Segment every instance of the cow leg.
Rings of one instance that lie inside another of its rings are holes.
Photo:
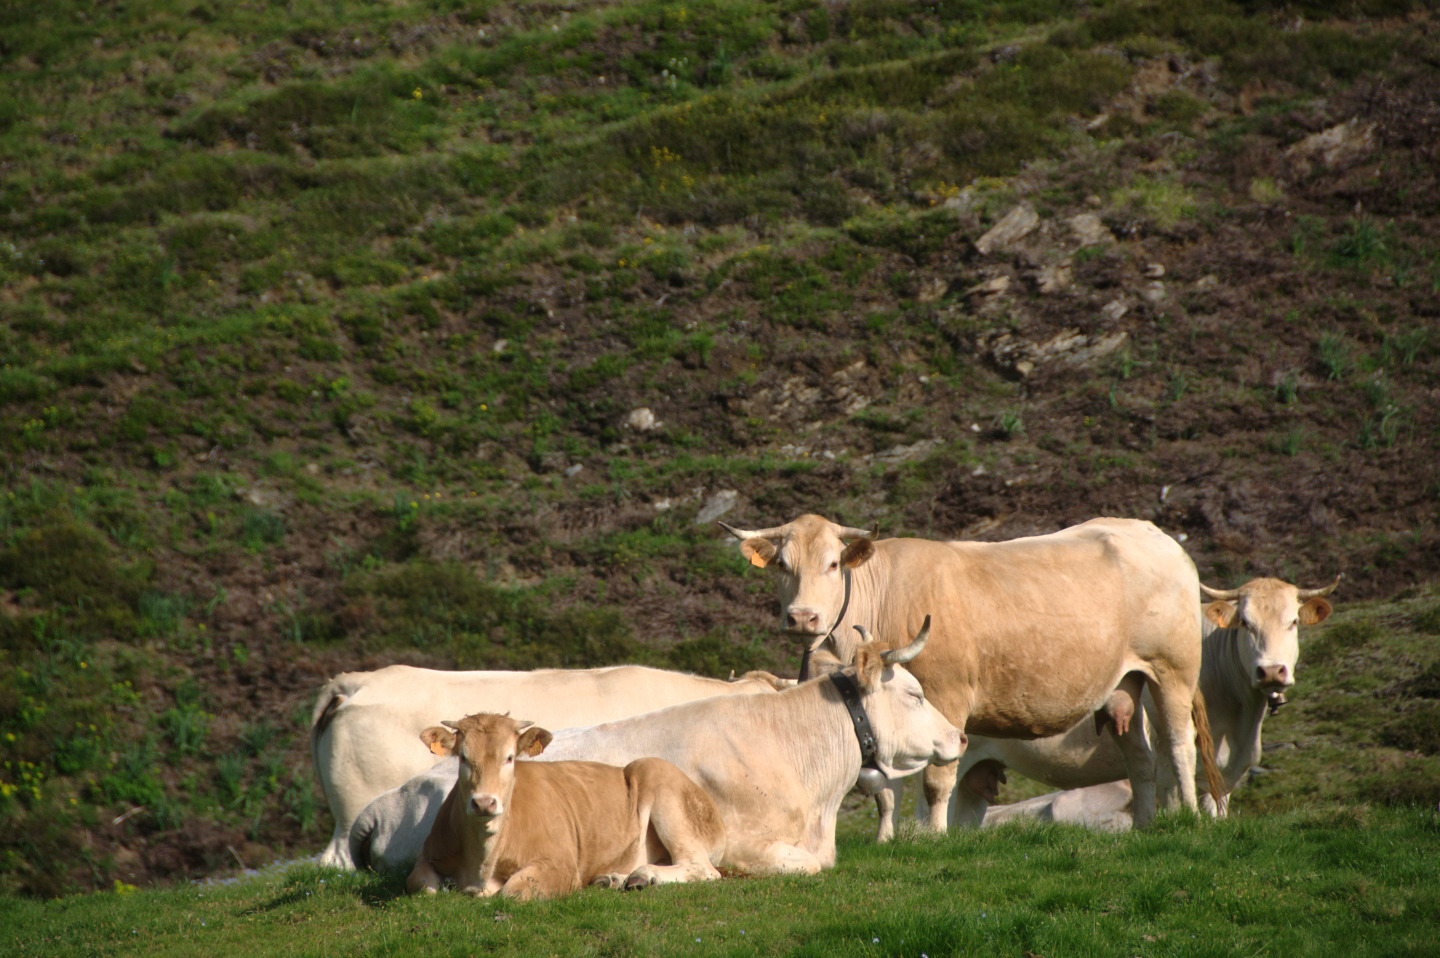
[[[642,847],[645,857],[624,880],[624,889],[631,890],[662,884],[714,880],[721,876],[714,864],[724,856],[727,842],[723,822],[710,796],[675,767],[658,759],[641,759],[625,768],[631,787],[637,796],[637,834],[644,836]]]
[[[955,791],[958,774],[958,761],[942,765],[927,766],[922,772],[923,784],[922,790],[924,806],[917,804],[917,818],[925,816],[925,826],[932,831],[943,833],[947,830],[952,796]]]
[[[744,846],[728,849],[725,857],[727,862],[738,870],[751,875],[816,874],[822,870],[822,863],[813,853],[801,847],[777,841],[766,843],[758,848]]]
[[[999,786],[1007,781],[1004,767],[999,761],[992,759],[981,759],[961,774],[951,800],[951,825],[958,828],[977,828],[982,825],[989,807],[998,798]]]
[[[575,887],[574,874],[549,862],[532,862],[511,875],[499,890],[499,895],[516,900],[526,900],[550,898],[566,893]],[[483,897],[487,896],[487,890],[477,889],[471,892]]]
[[[1156,705],[1156,726],[1158,735],[1159,771],[1163,785],[1156,807],[1173,808],[1179,805],[1192,810],[1198,809],[1195,775],[1195,730],[1192,710],[1194,703],[1194,684],[1186,682],[1171,672],[1162,674],[1150,683],[1151,693]],[[1139,794],[1137,790],[1136,799],[1136,820],[1139,825]],[[1176,785],[1179,793],[1176,800]]]
[[[1096,713],[1097,726],[1107,728],[1120,750],[1133,795],[1133,821],[1136,828],[1144,827],[1153,818],[1156,807],[1156,756],[1150,740],[1148,722],[1143,708],[1135,708],[1128,721],[1124,722],[1126,728],[1123,734],[1118,732],[1120,722],[1109,719],[1119,700],[1123,709],[1123,699],[1113,693],[1107,709]],[[1139,700],[1138,692],[1133,699]]]
[[[423,857],[418,860],[407,878],[406,885],[407,893],[415,894],[423,891],[428,894],[435,894],[441,889],[442,879],[439,873],[429,861]]]
[[[647,823],[646,856],[648,860],[623,877],[622,886],[627,891],[665,884],[716,880],[722,877],[715,865],[723,856],[726,846],[726,837],[722,823],[718,817],[696,821],[686,816],[685,798],[674,795],[673,808],[662,808],[663,802],[657,802],[655,813]],[[671,864],[658,864],[668,859]]]
[[[870,768],[862,768],[855,788],[860,794],[875,798],[877,814],[877,843],[884,843],[893,839],[899,826],[899,809],[903,791],[903,779],[890,780],[877,770]]]
[[[875,793],[874,797],[877,811],[877,843],[885,843],[893,840],[897,833],[899,825],[901,800],[903,796],[903,780],[889,781],[886,787]]]
[[[357,867],[349,855],[349,829],[342,827],[341,823],[337,820],[334,832],[330,841],[319,860],[319,865],[334,867],[346,870],[352,870]]]

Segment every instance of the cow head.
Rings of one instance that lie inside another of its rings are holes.
[[[760,530],[741,530],[720,522],[721,527],[741,541],[741,551],[753,565],[773,570],[778,577],[782,626],[785,631],[804,636],[826,635],[838,621],[845,603],[845,571],[865,563],[875,552],[870,532],[833,523],[817,515],[804,515],[782,526]]]
[[[928,615],[921,630],[905,648],[880,651],[863,627],[856,626],[863,643],[856,650],[853,661],[856,683],[860,687],[862,705],[870,721],[877,743],[876,765],[887,778],[901,777],[919,770],[928,764],[945,764],[959,759],[967,743],[964,733],[951,724],[925,696],[919,682],[903,665],[919,654],[928,639],[930,620]]]
[[[515,764],[517,757],[538,755],[552,740],[551,733],[528,722],[490,713],[480,713],[422,731],[421,739],[435,754],[454,755],[459,758],[459,776],[455,787],[457,804],[463,801],[464,814],[493,834],[498,831],[501,818],[509,808],[515,781]]]
[[[1217,590],[1201,584],[1200,589],[1213,601],[1204,606],[1204,615],[1219,628],[1238,628],[1238,654],[1252,688],[1278,692],[1294,684],[1299,651],[1298,626],[1319,624],[1333,609],[1325,597],[1337,587],[1340,580],[1338,576],[1329,586],[1317,589],[1302,589],[1274,578],[1258,578],[1235,590]]]

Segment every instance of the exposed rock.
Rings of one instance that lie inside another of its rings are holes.
[[[1036,288],[1043,294],[1052,294],[1061,292],[1070,287],[1072,280],[1072,270],[1069,265],[1054,264],[1041,267],[1034,276]]]
[[[660,422],[655,416],[652,410],[647,407],[640,407],[629,412],[621,423],[622,427],[641,432],[651,431],[659,427]]]
[[[1065,221],[1078,243],[1083,246],[1099,245],[1113,243],[1115,238],[1096,213],[1081,213],[1069,218]]]
[[[725,489],[716,492],[706,499],[697,514],[695,521],[697,525],[706,525],[713,522],[720,517],[731,511],[739,501],[739,493],[732,489]]]
[[[1116,322],[1128,312],[1129,307],[1122,299],[1115,299],[1105,304],[1100,311],[1102,318],[1111,323]]]
[[[1164,301],[1168,295],[1164,283],[1159,280],[1154,280],[1140,287],[1139,294],[1144,301],[1153,305]]]
[[[271,499],[269,495],[252,487],[241,487],[235,489],[233,494],[236,499],[258,508],[262,508],[270,504]]]
[[[1376,149],[1375,135],[1377,125],[1373,122],[1364,123],[1359,118],[1355,118],[1306,137],[1286,150],[1284,154],[1294,162],[1296,173],[1301,176],[1308,175],[1314,164],[1318,163],[1336,170],[1343,170],[1357,165]]]
[[[1087,335],[1072,327],[1041,343],[1034,343],[1002,330],[995,331],[986,345],[986,353],[994,364],[1018,377],[1028,376],[1039,365],[1046,362],[1062,362],[1068,365],[1083,368],[1117,351],[1129,338],[1125,331]]]
[[[942,440],[933,438],[919,441],[909,445],[897,445],[880,453],[865,457],[868,461],[892,464],[920,459],[942,444]]]
[[[1033,231],[1039,225],[1039,217],[1032,205],[1024,203],[1014,208],[975,243],[976,248],[982,255],[989,255],[993,252],[1006,250]]]
[[[1160,279],[1165,275],[1166,271],[1164,266],[1159,263],[1150,263],[1145,266],[1141,273],[1147,278],[1152,279]]]
[[[1005,292],[1010,288],[1011,280],[1008,275],[1003,274],[984,281],[968,289],[967,295],[989,296]]]
[[[560,472],[567,468],[568,460],[563,452],[553,451],[540,454],[537,458],[535,464],[535,471],[542,473]]]
[[[938,301],[949,291],[949,282],[943,278],[935,277],[923,283],[916,296],[919,303],[926,304]]]

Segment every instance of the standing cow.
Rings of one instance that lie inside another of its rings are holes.
[[[811,650],[827,643],[841,662],[853,652],[852,625],[862,624],[885,636],[912,634],[927,611],[935,613],[930,653],[912,669],[930,699],[950,721],[972,733],[1006,738],[1039,738],[1064,732],[1098,712],[1123,713],[1144,685],[1154,697],[1163,805],[1196,806],[1193,706],[1200,669],[1200,613],[1194,599],[1199,586],[1195,565],[1177,542],[1149,522],[1103,517],[1048,535],[991,543],[894,538],[876,541],[864,530],[841,526],[817,515],[806,515],[779,527],[746,531],[723,524],[751,563],[775,572],[784,629],[812,640]],[[1136,798],[1137,822],[1147,822],[1156,809],[1156,756],[1141,722],[1133,722],[1117,740]],[[931,828],[944,831],[958,769],[952,765],[925,770],[924,796]]]
[[[666,883],[719,879],[716,867],[726,843],[723,824],[711,798],[668,761],[642,757],[623,768],[587,761],[544,763],[518,762],[516,758],[541,753],[550,740],[550,732],[506,716],[482,713],[426,730],[422,738],[430,746],[459,758],[457,779],[441,807],[407,882],[409,892],[437,892],[443,878],[452,879],[460,890],[482,897],[499,894],[516,899],[549,898],[592,884],[631,889]]]
[[[374,796],[402,784],[437,761],[439,757],[420,742],[420,733],[426,728],[456,716],[488,711],[523,715],[552,729],[594,724],[715,695],[748,695],[774,692],[779,680],[767,673],[748,673],[740,680],[728,681],[639,666],[523,671],[445,671],[393,665],[375,671],[342,673],[331,679],[320,692],[311,721],[311,748],[316,771],[335,820],[335,830],[320,862],[350,869],[349,836],[355,818]]]
[[[1284,702],[1284,691],[1294,684],[1299,654],[1299,627],[1320,624],[1333,610],[1326,598],[1339,586],[1340,577],[1323,588],[1304,589],[1274,578],[1257,578],[1233,590],[1215,590],[1201,583],[1200,590],[1214,601],[1203,605],[1202,666],[1198,689],[1203,693],[1223,787],[1219,794],[1202,779],[1197,783],[1207,790],[1202,805],[1215,815],[1224,816],[1230,793],[1260,759],[1262,720]],[[1109,737],[1101,734],[1094,723],[1083,722],[1062,735],[1035,740],[1002,739],[973,736],[958,769],[963,783],[956,791],[956,824],[971,826],[990,821],[986,810],[1006,767],[1045,784],[1086,793],[1043,796],[1057,805],[1036,798],[1006,809],[1003,818],[1041,817],[1111,828],[1128,815],[1129,790],[1088,788],[1125,778],[1124,759]],[[1147,697],[1136,719],[1143,723],[1154,707]]]

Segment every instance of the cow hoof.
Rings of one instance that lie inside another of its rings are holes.
[[[625,876],[618,874],[602,874],[596,876],[590,883],[590,887],[596,887],[608,889],[618,889],[622,887],[626,880]]]
[[[632,874],[625,880],[624,887],[624,891],[632,891],[639,890],[651,887],[657,883],[654,880],[651,876],[637,872]]]

